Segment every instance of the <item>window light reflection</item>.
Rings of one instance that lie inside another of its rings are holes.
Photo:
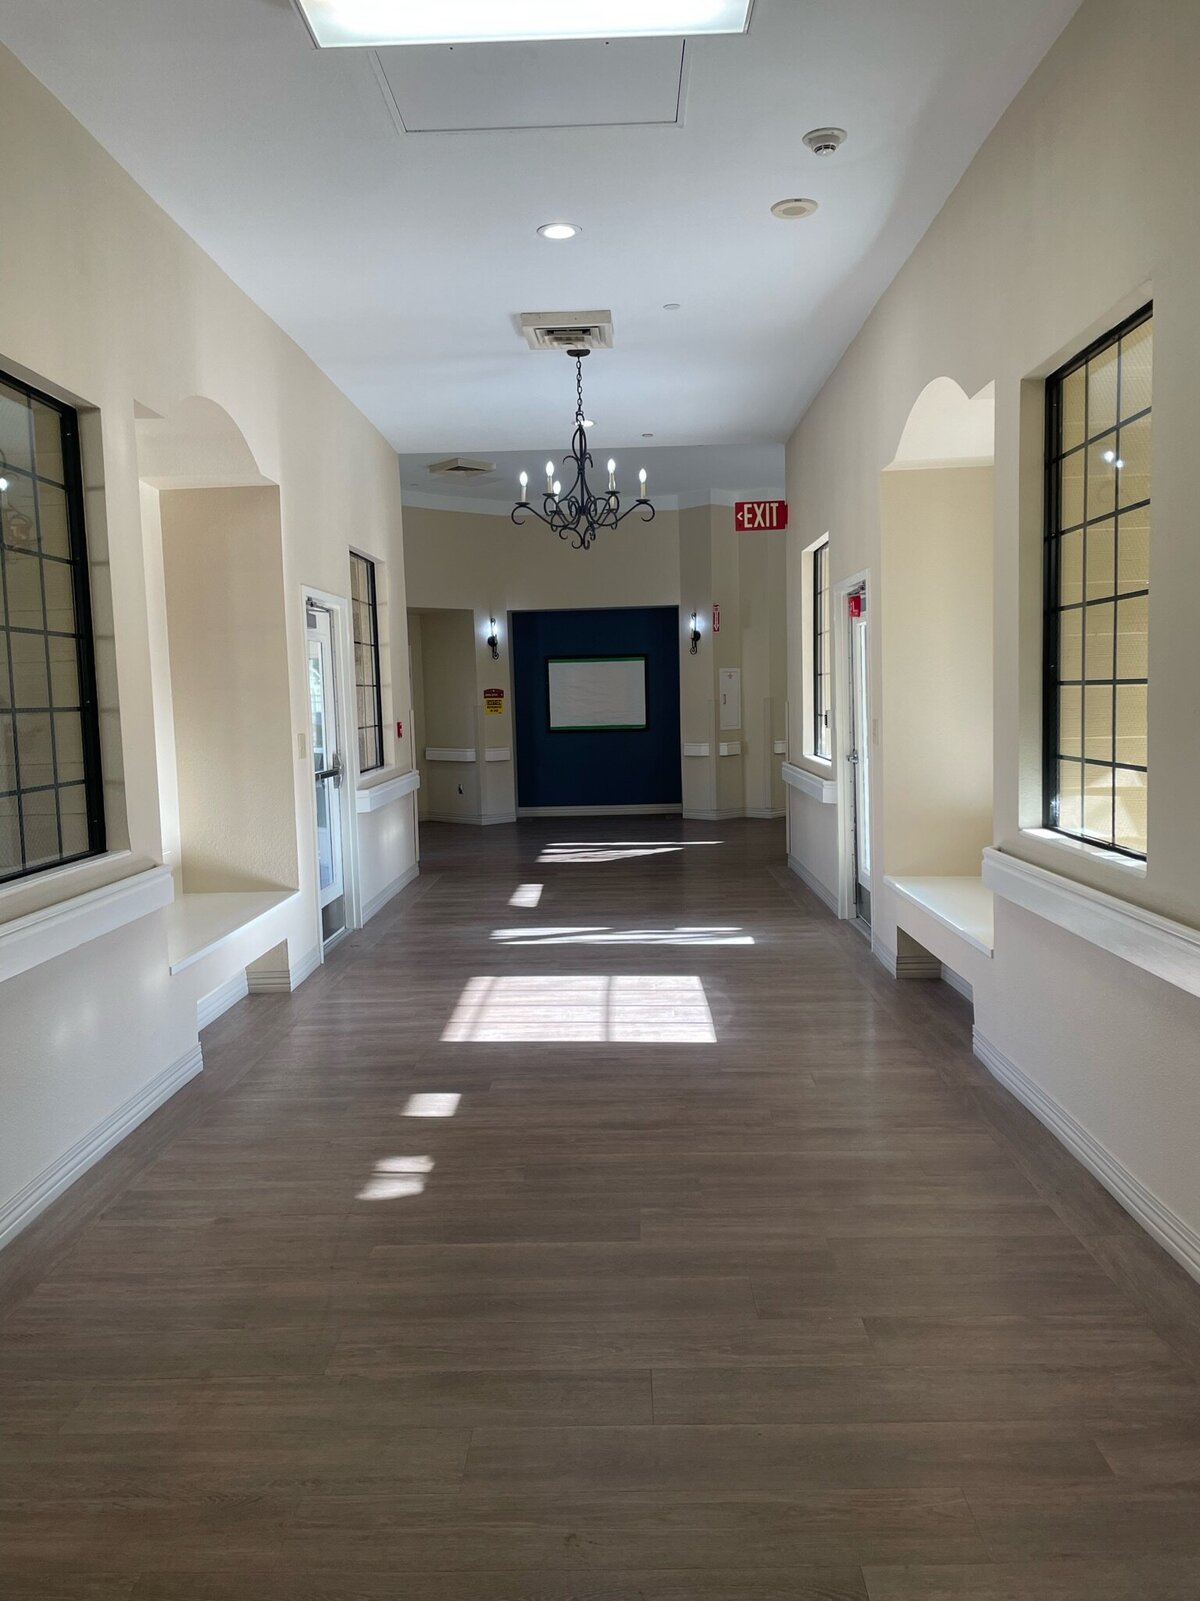
[[[453,1117],[457,1111],[461,1098],[458,1092],[422,1092],[410,1095],[404,1109],[403,1116],[425,1118],[444,1118]]]
[[[434,1160],[428,1156],[398,1156],[383,1159],[376,1163],[374,1174],[357,1196],[362,1201],[392,1200],[421,1194],[424,1190],[427,1176],[434,1168]]]
[[[722,842],[714,840],[658,841],[562,842],[547,844],[538,859],[539,864],[597,863],[677,853],[687,848],[702,846],[717,846]]]
[[[674,929],[627,930],[613,929],[603,926],[496,929],[491,934],[492,940],[515,945],[549,945],[582,944],[746,946],[755,944],[754,938],[737,927],[678,927]]]
[[[571,975],[476,976],[468,981],[442,1036],[443,1043],[501,1042],[716,1043],[716,1033],[702,982],[697,975]]]

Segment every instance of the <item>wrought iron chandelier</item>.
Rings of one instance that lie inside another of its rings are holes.
[[[588,483],[587,472],[594,464],[587,447],[582,382],[582,361],[590,352],[586,349],[571,349],[566,353],[575,360],[577,372],[577,398],[576,421],[571,456],[563,458],[563,465],[574,468],[574,480],[564,496],[562,483],[555,476],[553,461],[546,464],[546,485],[541,510],[528,499],[528,472],[520,473],[520,498],[513,508],[511,520],[522,527],[528,514],[536,517],[576,549],[587,550],[602,529],[614,529],[634,511],[641,509],[645,523],[655,518],[655,508],[647,497],[647,474],[644,468],[639,472],[639,493],[637,499],[623,510],[616,482],[616,461],[611,459],[607,462],[608,488],[598,496]]]

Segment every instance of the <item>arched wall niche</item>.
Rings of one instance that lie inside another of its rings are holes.
[[[914,399],[892,462],[881,474],[881,638],[883,702],[883,865],[887,876],[979,876],[982,851],[993,839],[993,732],[994,388],[989,384],[972,397],[950,376],[939,376]]]
[[[141,406],[135,419],[146,566],[163,854],[175,873],[179,895],[290,889],[297,887],[297,839],[279,487],[264,476],[237,422],[217,402],[199,395],[184,398],[167,416],[151,415]]]

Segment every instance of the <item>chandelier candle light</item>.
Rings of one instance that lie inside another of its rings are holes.
[[[511,514],[512,522],[522,527],[527,515],[533,515],[577,549],[584,550],[590,547],[600,529],[614,529],[635,510],[641,509],[645,522],[653,520],[656,509],[647,497],[647,474],[644,468],[639,471],[639,497],[622,511],[616,479],[616,461],[608,459],[608,491],[598,495],[589,487],[587,471],[594,466],[588,450],[582,384],[582,361],[590,352],[586,349],[571,349],[566,353],[575,360],[577,372],[577,401],[576,420],[571,456],[562,458],[564,465],[574,468],[574,481],[564,497],[561,482],[556,479],[553,461],[546,462],[546,486],[540,511],[528,498],[529,473],[522,471],[520,475],[520,497]]]

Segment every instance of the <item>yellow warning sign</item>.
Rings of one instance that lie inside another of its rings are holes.
[[[484,690],[484,709],[486,715],[502,715],[504,711],[504,688],[489,688]]]

